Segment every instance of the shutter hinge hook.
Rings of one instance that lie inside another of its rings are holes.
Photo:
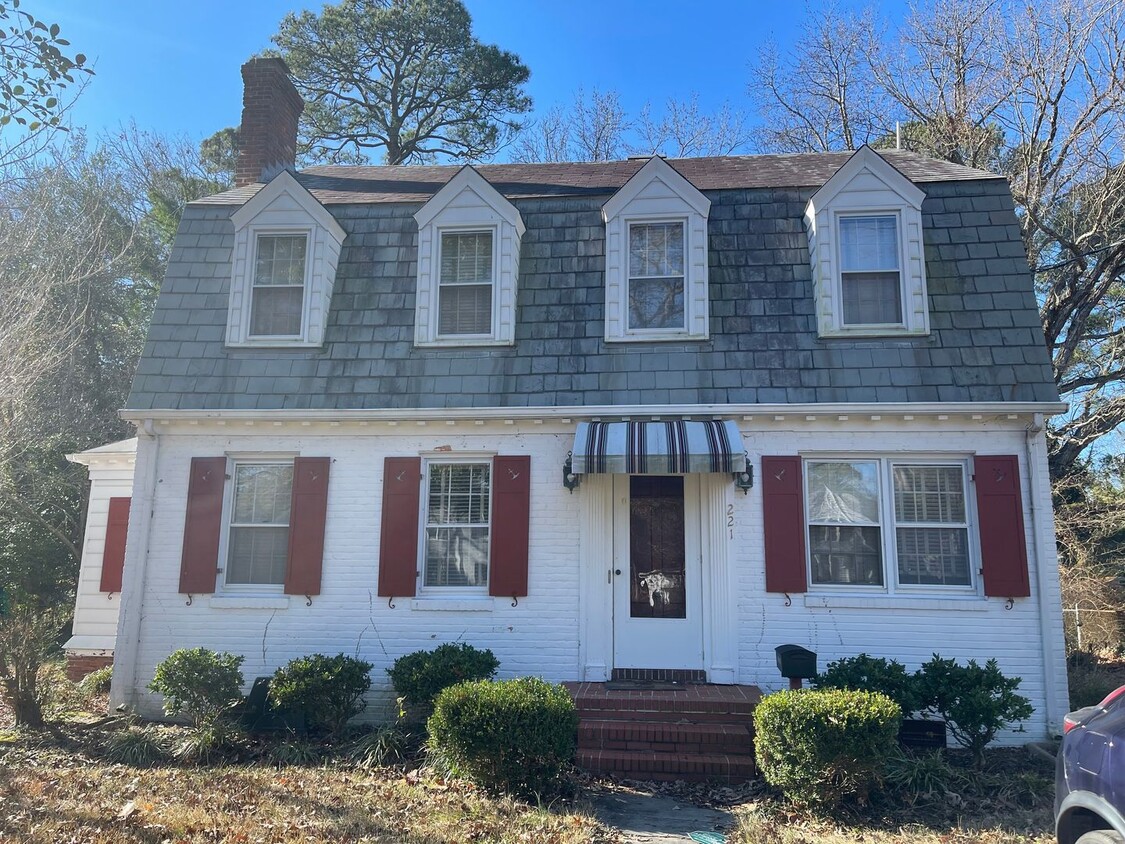
[[[312,599],[311,595],[306,594],[305,596],[306,600],[306,604],[304,604],[308,607],[312,607]]]
[[[193,597],[190,593],[185,604],[187,606],[192,606],[193,601]]]
[[[512,597],[512,601],[511,605],[513,608],[518,606],[518,599],[517,597],[514,593]]]
[[[1005,601],[1005,610],[1009,611],[1013,609],[1014,605],[1014,599],[1010,597]]]
[[[392,610],[396,608],[396,606],[393,602],[394,600],[394,596],[390,596],[388,600],[388,607]]]
[[[792,606],[792,599],[788,593],[783,593],[785,597],[784,607],[788,607]]]

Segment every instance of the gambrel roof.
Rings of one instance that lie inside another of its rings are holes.
[[[711,201],[708,215],[710,330],[707,340],[615,345],[604,341],[606,201],[645,164],[645,159],[593,164],[485,165],[473,168],[516,207],[527,228],[521,244],[513,346],[464,350],[414,346],[418,227],[413,216],[459,169],[450,167],[315,167],[296,176],[346,231],[322,347],[314,349],[234,349],[223,346],[234,234],[230,216],[261,187],[255,185],[190,204],[184,215],[127,409],[317,409],[887,402],[1055,402],[1058,398],[1040,328],[1032,284],[1008,185],[995,175],[903,152],[888,152],[885,159],[925,193],[922,209],[931,330],[927,336],[854,340],[818,338],[804,212],[810,197],[852,154],[732,157],[668,162]]]

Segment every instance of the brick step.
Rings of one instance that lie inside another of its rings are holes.
[[[702,724],[609,720],[582,720],[579,727],[578,744],[580,749],[646,750],[654,752],[705,753],[711,752],[744,753],[752,752],[751,730],[743,724]]]
[[[581,721],[607,720],[625,722],[643,723],[647,722],[669,724],[725,724],[738,725],[752,728],[753,718],[751,713],[710,712],[678,712],[617,709],[579,709],[578,713]]]
[[[605,774],[612,773],[635,779],[656,780],[682,780],[697,781],[720,780],[731,782],[742,781],[752,778],[755,774],[754,756],[747,754],[719,754],[665,753],[657,754],[641,751],[615,750],[579,750],[576,756],[577,765],[592,772]]]
[[[694,720],[715,715],[725,716],[731,721],[750,721],[756,701],[741,701],[694,699],[685,695],[677,697],[674,692],[663,696],[640,698],[636,697],[619,699],[605,696],[576,696],[575,704],[580,716],[595,718],[600,717],[620,717],[638,716],[647,713],[654,713],[663,718],[673,715],[690,720]],[[605,713],[614,713],[609,716]]]

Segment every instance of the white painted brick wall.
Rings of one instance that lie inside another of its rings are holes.
[[[158,714],[158,701],[143,690],[159,661],[179,647],[200,646],[243,654],[247,683],[295,657],[314,652],[355,654],[373,662],[376,694],[371,716],[386,717],[391,695],[384,669],[400,655],[453,640],[493,649],[501,663],[501,677],[535,674],[554,681],[579,678],[579,534],[583,489],[571,495],[561,485],[561,466],[572,444],[573,425],[458,421],[456,426],[372,423],[369,428],[286,425],[279,428],[233,422],[214,433],[190,433],[191,427],[169,428],[160,438],[155,502],[134,684],[143,713]],[[1054,566],[1054,554],[1030,553],[1032,595],[1006,610],[1002,599],[873,598],[868,606],[815,607],[816,596],[795,596],[788,608],[782,595],[765,593],[760,483],[747,496],[732,489],[727,498],[736,508],[730,559],[737,587],[738,680],[773,691],[785,685],[775,666],[774,646],[793,642],[817,651],[821,668],[830,660],[863,652],[896,658],[913,670],[935,653],[964,660],[996,658],[1005,674],[1023,677],[1021,689],[1037,709],[1023,734],[1005,733],[1003,742],[1016,743],[1042,737],[1048,730],[1044,705],[1049,691],[1065,702],[1065,669],[1059,648],[1045,668],[1040,627],[1038,561]],[[530,593],[513,608],[509,599],[492,599],[490,612],[420,611],[400,597],[393,611],[376,593],[383,458],[445,450],[532,455]],[[189,465],[191,457],[280,452],[332,457],[322,592],[306,607],[304,598],[293,596],[284,610],[212,608],[207,596],[196,596],[190,607],[177,591]],[[960,456],[975,454],[1019,454],[1027,531],[1032,530],[1022,422],[827,421],[742,422],[744,441],[757,473],[762,455],[846,452],[904,456],[926,447]],[[1061,643],[1056,574],[1049,569],[1050,634]],[[1049,493],[1038,500],[1040,545],[1051,545]],[[1041,490],[1048,490],[1045,464],[1037,467]],[[135,579],[137,573],[127,565],[126,578]]]

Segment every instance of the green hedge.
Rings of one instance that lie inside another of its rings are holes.
[[[338,734],[349,720],[366,708],[362,697],[370,689],[372,664],[343,654],[332,657],[315,654],[294,659],[276,671],[270,683],[269,696],[271,703],[278,708],[304,712],[310,730]]]
[[[922,692],[917,674],[909,674],[902,663],[861,653],[857,656],[840,659],[829,663],[824,672],[813,678],[811,683],[814,688],[825,689],[846,689],[877,692],[885,695],[900,706],[904,718],[923,707]]]
[[[901,708],[881,693],[834,689],[789,691],[769,695],[760,702],[754,713],[756,758],[763,777],[795,803],[830,807],[848,796],[865,803],[870,792],[878,783],[890,754],[894,751],[901,718]]]
[[[443,690],[460,682],[492,679],[500,664],[491,650],[481,650],[464,643],[444,643],[432,651],[418,651],[399,658],[387,670],[396,691],[406,705],[423,718],[431,712],[436,697]]]
[[[577,736],[578,716],[570,695],[562,686],[550,684],[538,678],[523,678],[514,680],[466,682],[449,687],[438,695],[428,724],[430,749],[454,770],[488,789],[540,798],[557,790],[562,772],[575,753]]]

